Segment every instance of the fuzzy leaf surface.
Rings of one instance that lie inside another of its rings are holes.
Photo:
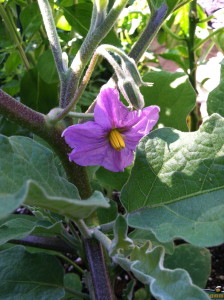
[[[130,178],[121,193],[121,200],[128,213],[128,222],[130,226],[137,228],[148,230],[152,230],[158,240],[165,242],[180,237],[197,246],[213,246],[224,242],[224,186],[223,182],[224,174],[224,147],[223,143],[224,137],[224,119],[218,115],[212,115],[196,132],[186,133],[169,128],[158,129],[142,139],[138,147],[135,163]]]

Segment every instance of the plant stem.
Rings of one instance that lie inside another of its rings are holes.
[[[51,8],[49,4],[48,0],[38,0],[39,7],[42,15],[44,24],[50,44],[52,51],[59,76],[60,79],[63,79],[63,75],[66,70],[64,65],[63,62],[62,56],[62,52],[54,21]]]
[[[4,92],[0,89],[0,110],[1,114],[20,125],[27,128],[31,131],[39,136],[45,140],[52,147],[55,152],[59,157],[66,172],[68,180],[72,183],[75,184],[79,191],[81,198],[85,199],[90,197],[92,193],[91,187],[90,185],[86,168],[69,161],[68,158],[67,153],[71,152],[70,148],[61,137],[63,129],[60,125],[51,127],[47,124],[46,119],[44,115],[35,111],[20,103]]]
[[[84,270],[81,268],[70,259],[62,254],[61,253],[57,253],[56,255],[61,258],[65,261],[67,262],[74,267],[76,271],[77,271],[83,275],[84,274]]]
[[[137,62],[139,61],[142,56],[149,46],[151,42],[159,30],[162,24],[165,19],[168,9],[167,5],[165,2],[160,8],[153,13],[147,25],[139,39],[134,46],[130,52],[129,55],[131,57]]]
[[[92,234],[90,230],[88,228],[83,220],[81,220],[77,219],[75,220],[74,221],[79,230],[81,234],[84,239],[88,239],[91,238]]]
[[[186,39],[188,49],[189,65],[189,69],[190,71],[188,75],[193,88],[197,94],[196,79],[196,70],[197,66],[194,49],[195,39],[195,32],[198,20],[197,15],[197,0],[193,0],[190,4],[189,13],[189,36],[187,40]],[[198,129],[198,125],[197,106],[190,114],[191,119],[190,126],[190,131],[195,131]]]
[[[96,239],[92,238],[90,239],[86,239],[84,240],[86,252],[87,257],[94,287],[96,299],[99,300],[113,300],[114,298],[108,274],[101,244],[96,240]]]
[[[23,62],[27,70],[31,69],[30,68],[30,64],[27,58],[24,50],[22,46],[22,42],[18,33],[16,29],[16,27],[12,20],[9,16],[5,9],[3,4],[0,4],[0,14],[5,23],[11,37],[17,47],[18,51]]]
[[[220,28],[216,30],[211,33],[204,39],[197,43],[193,48],[193,50],[196,50],[202,46],[204,46],[202,45],[210,39],[217,34],[222,33],[220,32],[224,32],[224,28]]]
[[[101,242],[104,247],[109,251],[111,243],[111,240],[103,233],[97,229],[94,229],[93,234],[94,237],[100,242]]]

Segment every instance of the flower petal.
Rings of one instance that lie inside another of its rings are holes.
[[[93,145],[98,144],[98,142],[104,142],[107,132],[99,125],[95,122],[94,121],[90,121],[88,122],[74,125],[70,126],[63,131],[62,136],[63,137],[65,137],[65,140],[68,145],[72,148],[80,146],[92,144]]]
[[[149,106],[140,111],[133,111],[129,112],[128,117],[124,120],[123,124],[122,124],[124,128],[130,129],[132,127],[137,133],[142,135],[143,136],[149,133],[150,131],[158,121],[159,117],[160,108],[157,106]]]
[[[129,112],[127,108],[119,99],[119,94],[117,90],[112,88],[106,88],[102,90],[101,91],[99,95],[98,94],[96,105],[94,111],[94,116],[95,122],[99,124],[104,128],[108,130],[112,129],[113,128],[120,128],[122,123],[122,120],[126,119],[127,116]]]
[[[102,166],[111,171],[116,172],[123,172],[126,167],[132,164],[134,157],[133,151],[132,151],[126,147],[120,151],[118,151],[114,149],[110,146],[111,147],[108,147],[105,159],[102,164]]]

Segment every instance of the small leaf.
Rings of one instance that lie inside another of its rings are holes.
[[[218,86],[212,91],[209,94],[207,102],[207,106],[208,114],[210,115],[214,113],[218,113],[222,116],[224,116],[224,107],[223,103],[224,91],[224,59],[221,63],[221,71],[220,82]]]
[[[58,83],[59,79],[57,71],[51,50],[48,50],[45,52],[39,57],[37,65],[38,70],[41,77],[47,84]]]
[[[208,279],[211,272],[211,255],[209,250],[205,248],[196,247],[192,245],[188,244],[183,244],[176,247],[174,253],[171,255],[166,255],[164,263],[165,267],[172,269],[181,268],[186,270],[189,274],[194,284],[202,288],[205,288]]]
[[[121,192],[121,201],[128,212],[128,224],[133,227],[152,231],[158,240],[165,242],[180,237],[197,246],[212,246],[220,244],[224,242],[224,187],[223,183],[224,173],[224,148],[223,144],[224,136],[224,119],[218,115],[213,115],[203,123],[198,131],[187,133],[182,132],[168,128],[156,130],[142,139],[137,149],[137,153],[135,163],[130,177],[128,181]]]
[[[41,253],[31,254],[25,250],[25,248],[21,246],[17,246],[0,252],[0,300],[13,299],[17,298],[18,299],[29,300],[33,299],[38,300],[48,299],[49,300],[59,300],[64,296],[63,279],[64,272],[63,268],[59,262],[55,257]]]
[[[42,18],[40,13],[39,8],[37,3],[29,3],[29,5],[21,11],[20,18],[24,32],[24,34],[29,36],[30,37],[36,32],[38,31],[42,23]]]
[[[133,243],[131,239],[127,237],[128,227],[126,220],[122,215],[118,215],[118,216],[115,223],[114,230],[114,238],[112,241],[109,252],[111,256],[115,255],[116,251],[117,253],[120,248],[123,252],[123,250],[130,250],[130,249],[133,245]]]
[[[145,107],[153,104],[160,106],[161,110],[159,119],[158,124],[159,127],[173,127],[179,130],[188,131],[186,120],[188,114],[192,110],[196,103],[196,96],[195,92],[190,83],[187,77],[184,73],[177,72],[175,73],[171,73],[164,71],[151,72],[147,74],[143,77],[143,82],[151,82],[155,84],[151,87],[141,87],[140,89],[144,97],[145,101]]]

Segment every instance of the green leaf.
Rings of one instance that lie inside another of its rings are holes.
[[[133,242],[127,235],[128,231],[128,227],[126,219],[121,215],[118,215],[118,216],[115,223],[114,230],[114,239],[112,240],[109,252],[111,256],[115,255],[115,253],[119,251],[120,248],[122,251],[126,250],[130,250],[131,247],[133,247]]]
[[[104,167],[100,167],[97,171],[96,173],[96,177],[99,182],[105,187],[109,187],[118,191],[120,191],[128,179],[130,174],[130,168],[126,168],[124,172],[112,172],[103,168]]]
[[[117,216],[118,212],[117,203],[115,201],[111,200],[109,200],[109,204],[110,206],[109,208],[105,208],[99,207],[96,211],[99,222],[99,224],[102,224],[111,222],[115,220]]]
[[[150,230],[135,229],[135,230],[130,233],[129,236],[134,242],[140,245],[145,244],[146,241],[150,241],[153,247],[159,246],[163,246],[165,250],[165,252],[169,254],[173,254],[174,250],[174,246],[173,242],[161,243]]]
[[[194,284],[202,288],[205,288],[208,279],[211,272],[211,255],[209,250],[204,248],[196,247],[192,245],[188,244],[183,244],[176,247],[173,255],[166,255],[165,258],[164,265],[166,268],[173,269],[179,268],[184,269],[188,272]]]
[[[137,228],[148,230],[152,230],[158,240],[166,242],[178,237],[182,238],[195,245],[200,246],[212,246],[220,244],[224,242],[224,189],[223,181],[224,175],[224,149],[223,145],[224,135],[224,119],[218,115],[213,115],[203,123],[198,131],[189,133],[182,132],[168,128],[158,129],[142,139],[137,149],[137,153],[135,163],[130,178],[121,193],[121,201],[128,212],[128,222],[130,226]]]
[[[55,224],[53,224],[47,221],[41,221],[32,216],[22,215],[11,215],[7,217],[0,220],[0,245],[5,243],[13,239],[21,239],[27,236],[33,232],[34,231],[40,235],[40,233],[45,233],[58,234],[62,232],[62,226],[59,222]]]
[[[68,198],[53,196],[51,196],[45,192],[46,191],[36,183],[32,181],[28,181],[26,186],[24,186],[24,190],[22,190],[22,194],[27,196],[23,200],[27,205],[38,206],[47,209],[64,216],[72,219],[75,218],[79,218],[81,219],[86,218],[90,215],[99,207],[109,207],[109,205],[101,192],[95,191],[91,197],[86,200],[77,200],[71,197],[70,199]],[[79,199],[81,197],[76,197]]]
[[[36,31],[38,31],[42,23],[42,18],[40,13],[39,8],[37,3],[29,3],[29,5],[21,11],[20,18],[20,19],[24,32],[23,32],[26,36],[27,34],[30,38]]]
[[[209,94],[207,102],[207,110],[209,115],[213,114],[214,113],[218,113],[222,116],[224,116],[224,107],[223,103],[224,87],[224,59],[221,63],[221,71],[220,82],[218,86],[212,91]]]
[[[0,287],[1,291],[0,296],[0,300],[15,299],[32,300],[30,299],[41,300],[45,299],[52,300],[59,300],[64,296],[63,279],[64,271],[63,273],[63,268],[57,259],[50,255],[40,253],[36,254],[31,254],[27,252],[23,246],[17,246],[0,252]]]
[[[49,84],[42,80],[40,76],[37,71],[37,68],[25,72],[21,80],[21,87],[20,92],[21,102],[33,109],[43,113],[48,113],[53,107],[57,107],[59,102],[58,98],[58,87],[57,83]]]
[[[47,50],[39,57],[37,65],[38,70],[41,77],[47,84],[58,83],[59,79],[53,56],[51,50]]]
[[[21,62],[21,58],[18,52],[14,52],[10,54],[7,59],[4,65],[5,69],[5,71],[6,75],[10,75],[11,76],[13,72],[15,72],[17,68]]]
[[[195,92],[190,83],[186,75],[182,73],[171,73],[164,71],[157,72],[151,72],[147,74],[143,77],[143,81],[148,82],[152,82],[155,84],[151,87],[142,87],[141,91],[144,97],[145,102],[145,106],[154,105],[155,104],[161,107],[160,117],[158,123],[158,127],[173,127],[179,130],[188,131],[186,120],[186,118],[189,113],[195,105],[196,101],[196,96]]]
[[[148,245],[147,244],[140,248],[136,247],[131,254],[130,260],[119,255],[114,257],[114,261],[121,265],[125,270],[130,271],[134,274],[137,279],[143,283],[150,286],[150,290],[153,295],[156,299],[167,300],[193,299],[202,300],[209,300],[208,296],[201,290],[197,286],[193,285],[188,273],[184,270],[179,269],[175,270],[171,270],[164,268],[163,264],[164,258],[164,249],[161,247],[157,247],[151,250],[148,249]]]
[[[64,277],[64,286],[69,289],[72,290],[76,291],[80,293],[81,293],[82,289],[82,284],[80,278],[77,274],[73,273],[66,273]],[[64,295],[63,300],[69,300],[74,299],[74,300],[78,299],[82,299],[81,297],[77,297],[73,294],[68,292],[66,292],[65,297]]]
[[[105,207],[110,206],[101,193],[95,192],[92,197],[85,201],[81,201],[77,188],[59,175],[58,169],[55,163],[55,158],[52,152],[48,149],[29,138],[21,137],[14,137],[8,138],[0,135],[0,168],[1,172],[0,183],[0,201],[2,209],[0,211],[0,218],[6,215],[14,210],[24,202],[30,205],[35,205],[50,209],[55,212],[71,217],[82,218],[92,213],[98,206]]]

